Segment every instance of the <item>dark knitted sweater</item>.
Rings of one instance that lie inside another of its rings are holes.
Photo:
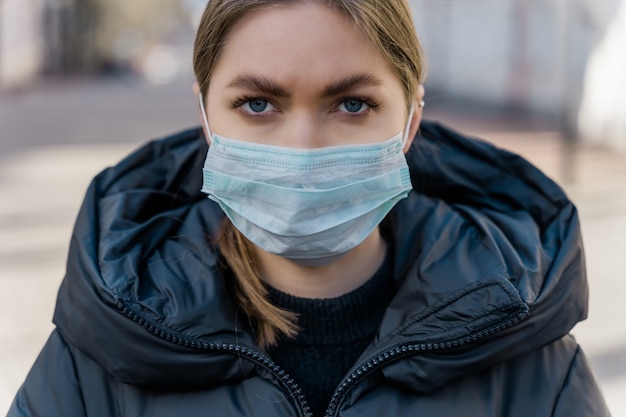
[[[372,278],[355,290],[339,297],[327,299],[309,299],[296,297],[268,287],[270,297],[274,304],[299,315],[298,323],[301,330],[295,339],[281,340],[278,346],[270,349],[268,353],[299,385],[309,402],[315,416],[323,416],[334,391],[375,335],[385,310],[393,294],[391,275],[391,264],[389,253],[382,265]]]

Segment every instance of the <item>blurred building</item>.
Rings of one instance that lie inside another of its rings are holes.
[[[0,88],[23,85],[31,82],[38,76],[42,61],[42,36],[40,24],[41,18],[40,13],[39,0],[0,0]]]
[[[599,16],[597,26],[604,25],[607,20],[605,35],[599,40],[589,59],[583,85],[583,96],[578,115],[578,126],[581,136],[589,140],[626,151],[626,1],[621,1],[617,12],[608,16]]]
[[[428,81],[431,87],[439,92],[470,98],[477,97],[491,103],[532,109],[548,113],[560,113],[562,107],[575,98],[576,90],[569,88],[576,84],[575,80],[581,80],[587,58],[593,46],[591,29],[575,5],[576,0],[544,0],[540,1],[520,0],[498,0],[430,2],[413,0],[418,29],[429,59],[431,70]]]
[[[133,70],[155,47],[172,42],[181,28],[191,30],[190,19],[179,1],[165,0],[0,0],[0,90],[24,86],[44,76],[70,76],[80,74],[96,74],[104,72]]]
[[[597,141],[626,149],[626,26],[626,0],[483,0],[433,1],[411,0],[418,31],[429,60],[430,69],[427,84],[427,97],[432,101],[446,96],[484,102],[493,105],[535,113],[554,118],[568,135],[582,134],[582,139]]]

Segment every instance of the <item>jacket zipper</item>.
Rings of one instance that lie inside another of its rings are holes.
[[[467,343],[473,342],[508,328],[514,325],[528,316],[528,310],[526,308],[516,316],[488,328],[461,338],[447,341],[428,343],[409,342],[405,343],[401,343],[380,353],[365,363],[360,366],[348,376],[343,381],[335,391],[332,397],[324,417],[333,417],[337,412],[345,394],[362,379],[376,370],[380,369],[393,361],[422,352],[449,349],[461,346]]]
[[[304,394],[298,384],[282,369],[269,358],[259,351],[243,346],[235,344],[224,344],[194,341],[181,336],[172,334],[154,325],[145,319],[139,316],[139,314],[125,306],[122,301],[118,301],[116,307],[125,315],[140,325],[153,334],[170,342],[190,348],[212,351],[223,353],[225,352],[242,357],[258,365],[272,373],[281,383],[283,387],[288,393],[290,397],[294,399],[299,408],[299,414],[303,417],[312,417],[313,415]]]
[[[380,353],[360,366],[343,380],[332,396],[324,417],[334,417],[345,394],[363,378],[393,361],[421,352],[455,348],[478,340],[506,329],[516,324],[528,316],[528,309],[525,309],[516,316],[488,328],[464,337],[447,341],[428,343],[411,342],[399,344]],[[120,300],[116,306],[121,312],[153,334],[166,340],[189,348],[231,353],[245,358],[269,371],[276,376],[284,388],[300,407],[299,412],[303,417],[312,417],[313,415],[304,394],[298,384],[281,368],[265,355],[255,350],[236,344],[223,344],[193,341],[180,336],[174,335],[155,326],[124,305]]]

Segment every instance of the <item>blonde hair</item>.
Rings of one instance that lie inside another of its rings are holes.
[[[210,0],[201,19],[194,46],[194,70],[201,94],[205,96],[209,88],[212,72],[220,56],[230,29],[240,18],[254,10],[273,5],[291,5],[314,1],[338,11],[355,24],[378,49],[402,82],[408,110],[415,99],[419,85],[425,80],[425,62],[424,55],[416,34],[407,0]],[[252,244],[226,218],[217,237],[221,252],[235,276],[234,288],[238,302],[256,329],[258,343],[265,348],[276,344],[280,336],[292,337],[297,334],[297,315],[274,306],[268,299],[267,292],[259,274]]]

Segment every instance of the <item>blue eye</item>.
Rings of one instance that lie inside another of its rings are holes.
[[[339,106],[340,110],[345,111],[349,113],[358,113],[368,109],[369,107],[363,100],[359,99],[348,99],[341,102]]]
[[[245,102],[242,107],[251,113],[261,113],[266,111],[272,105],[268,101],[263,99],[258,98],[256,99],[251,99]]]

